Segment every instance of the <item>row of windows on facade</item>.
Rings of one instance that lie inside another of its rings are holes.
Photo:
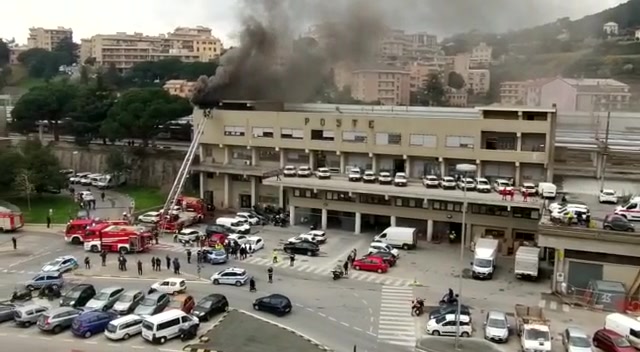
[[[437,147],[437,135],[414,134],[410,134],[410,146],[419,146],[433,148]],[[446,136],[446,147],[474,148],[474,137],[464,136]],[[400,145],[402,141],[402,135],[399,133],[375,133],[375,144],[380,145]],[[368,132],[350,131],[342,131],[342,141],[353,143],[367,143],[368,137]],[[283,139],[289,139],[304,140],[304,129],[280,128],[280,137]],[[311,139],[319,141],[335,141],[335,132],[331,130],[317,130],[315,129],[311,131]],[[252,134],[254,138],[274,138],[274,128],[268,127],[253,127]],[[225,136],[229,136],[242,137],[246,135],[246,131],[245,127],[239,126],[225,126],[224,131]]]
[[[423,199],[387,197],[379,195],[362,194],[356,197],[345,192],[326,191],[324,199],[334,201],[354,202],[358,199],[359,203],[387,206],[393,205],[399,207],[429,209],[452,212],[462,212],[462,203],[458,202],[454,202],[433,200],[425,202]],[[469,211],[474,214],[505,217],[511,217],[538,220],[540,219],[540,211],[535,209],[513,207],[511,213],[507,206],[486,205],[478,204],[469,204]],[[319,193],[312,190],[304,189],[293,189],[293,196],[303,198],[312,198],[317,199],[321,198]]]

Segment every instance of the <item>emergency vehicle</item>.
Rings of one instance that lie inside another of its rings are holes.
[[[85,242],[85,234],[88,229],[95,226],[99,224],[118,225],[128,225],[128,222],[124,220],[111,220],[89,219],[86,218],[82,219],[78,219],[72,220],[68,222],[65,231],[65,241],[70,242],[73,244],[77,245]]]
[[[142,252],[146,251],[151,248],[153,235],[146,228],[138,226],[110,225],[109,226],[99,225],[88,230],[85,236],[84,250],[98,253],[104,250],[111,252],[118,252],[122,254]]]
[[[191,197],[180,196],[177,200],[174,208],[165,213],[164,217],[159,221],[158,226],[159,230],[162,231],[172,233],[177,233],[186,227],[201,222],[204,218],[206,207],[202,199]]]
[[[206,206],[203,200],[199,198],[191,197],[180,196],[177,200],[176,205],[182,207],[185,211],[190,212],[196,213],[198,217],[197,221],[202,221],[204,218],[206,210]]]
[[[0,207],[0,232],[7,232],[14,231],[24,226],[24,222],[23,215],[21,212],[2,207]]]

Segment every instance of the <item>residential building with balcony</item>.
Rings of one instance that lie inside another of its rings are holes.
[[[491,63],[492,59],[492,47],[487,45],[487,44],[483,42],[473,48],[469,60],[469,69],[488,69]]]
[[[473,94],[480,94],[480,95],[488,93],[490,88],[490,79],[491,77],[490,70],[486,69],[468,69],[467,76],[465,82],[467,83],[467,87],[473,91]]]
[[[163,89],[173,95],[179,96],[185,98],[191,98],[196,82],[189,81],[185,80],[167,80],[163,86]]]
[[[526,98],[526,89],[527,81],[508,81],[500,83],[500,103],[507,105],[524,105]]]
[[[455,89],[450,87],[445,87],[445,97],[449,106],[454,107],[468,107],[468,91],[464,88],[459,89]]]
[[[31,27],[29,30],[29,34],[27,40],[27,45],[30,49],[39,48],[51,51],[64,39],[66,38],[73,39],[73,31],[71,28],[59,27],[52,29],[47,29],[40,27]]]
[[[351,91],[353,98],[366,102],[374,102],[378,101],[383,105],[409,105],[410,101],[410,72],[402,68],[383,65],[376,65],[357,69],[352,72],[352,78]]]
[[[30,49],[28,46],[22,46],[14,45],[9,47],[10,54],[9,57],[9,64],[14,65],[18,64],[20,63],[18,59],[19,55],[24,52]]]
[[[265,102],[235,102],[223,102],[214,110],[194,110],[195,124],[205,120],[206,128],[200,140],[199,161],[192,166],[192,172],[200,178],[201,198],[219,208],[241,208],[259,204],[271,204],[289,209],[293,223],[316,222],[323,228],[339,227],[356,233],[376,231],[388,226],[412,226],[421,230],[421,238],[429,240],[452,231],[460,233],[464,192],[457,190],[425,189],[420,180],[424,175],[457,176],[456,165],[463,163],[477,165],[477,176],[486,177],[492,182],[498,179],[513,179],[514,183],[550,181],[553,176],[553,150],[555,113],[553,109],[486,107],[477,109],[313,104],[288,104]],[[539,201],[530,199],[527,203],[519,195],[513,200],[504,200],[496,193],[467,192],[469,243],[483,236],[492,236],[501,240],[503,254],[513,253],[515,241],[534,240],[542,206]],[[405,172],[409,179],[409,185],[404,187],[348,182],[344,174],[356,167],[365,170],[396,172]],[[287,165],[294,166],[326,167],[335,172],[329,181],[314,178],[274,177]]]

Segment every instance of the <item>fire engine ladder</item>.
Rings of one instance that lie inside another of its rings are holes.
[[[205,113],[202,120],[196,127],[195,125],[192,141],[188,149],[185,157],[176,177],[163,208],[163,217],[160,222],[162,226],[160,232],[164,232],[166,217],[165,215],[175,206],[184,186],[184,184],[189,174],[190,168],[199,146],[199,141],[204,131],[207,119],[211,117],[211,113]]]

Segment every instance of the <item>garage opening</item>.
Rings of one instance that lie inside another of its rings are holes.
[[[405,172],[406,170],[406,160],[402,159],[394,159],[394,175],[399,172]]]
[[[391,225],[390,216],[377,215],[369,214],[361,214],[361,232],[366,233],[373,233],[378,234]]]
[[[439,240],[445,242],[460,243],[461,239],[462,231],[462,224],[460,223],[454,222],[434,221],[433,230],[433,234],[434,240]],[[456,235],[452,242],[449,238],[449,234],[453,231]]]
[[[409,227],[417,229],[417,236],[419,240],[427,240],[427,220],[421,219],[417,219],[397,217],[396,220],[396,226],[401,227]]]
[[[327,212],[327,229],[333,229],[342,230],[350,232],[355,232],[355,213],[351,212],[345,212],[329,210]],[[312,221],[309,225],[316,225],[316,228],[320,229],[322,222],[322,210],[317,208],[313,208],[311,212],[310,217]]]

